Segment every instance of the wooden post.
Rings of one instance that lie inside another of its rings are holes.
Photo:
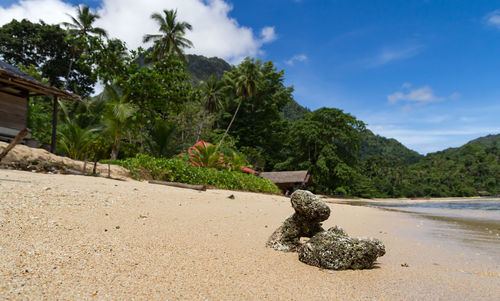
[[[31,133],[31,130],[27,128],[23,129],[25,130],[20,131],[17,135],[3,151],[0,155],[0,161],[5,157],[12,148],[21,141],[24,137],[30,133]]]
[[[52,128],[51,143],[50,152],[55,154],[56,149],[56,145],[57,125],[58,105],[58,100],[57,96],[54,96],[53,101]]]

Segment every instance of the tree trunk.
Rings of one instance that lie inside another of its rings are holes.
[[[233,121],[234,121],[237,114],[241,105],[243,99],[240,99],[239,103],[235,112],[222,138],[216,148],[215,151],[217,151],[221,145],[225,138],[229,130],[232,125]]]
[[[52,122],[52,126],[51,141],[50,152],[55,154],[56,148],[56,143],[57,125],[58,105],[58,99],[59,98],[55,97],[53,99],[53,103]]]
[[[111,157],[110,159],[112,160],[116,160],[118,155],[120,144],[120,139],[118,139],[118,141],[114,144],[112,148]]]
[[[88,152],[85,152],[84,160],[83,171],[84,175],[86,173],[86,169],[88,158]]]
[[[97,174],[96,169],[98,160],[97,157],[94,159],[93,173],[92,171],[93,175],[96,175]]]

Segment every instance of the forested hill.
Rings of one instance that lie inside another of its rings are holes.
[[[412,164],[417,162],[421,160],[424,156],[414,151],[409,149],[395,139],[391,138],[391,139],[376,135],[374,133],[367,129],[362,135],[360,150],[358,153],[358,157],[363,160],[375,155],[379,155],[385,157],[397,157],[398,159],[402,159],[407,163]]]
[[[478,138],[471,141],[467,144],[475,144],[487,147],[491,147],[498,146],[500,147],[500,134],[495,134],[497,135],[490,135]]]
[[[295,121],[299,120],[303,118],[305,114],[311,112],[309,109],[304,107],[299,104],[294,100],[292,100],[286,105],[285,106],[282,111],[283,115],[284,118],[290,121]]]
[[[198,83],[203,80],[206,81],[211,74],[216,74],[218,78],[221,78],[225,71],[231,71],[231,65],[224,60],[216,57],[209,58],[199,55],[187,55],[188,59],[187,64],[187,69],[193,83]]]

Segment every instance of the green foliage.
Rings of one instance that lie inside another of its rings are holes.
[[[207,168],[212,168],[221,169],[223,166],[223,161],[221,153],[218,152],[216,147],[217,146],[203,142],[201,144],[193,146],[197,149],[193,151],[189,161],[190,162],[197,166]]]
[[[308,169],[311,173],[314,181],[317,185],[316,190],[332,193],[337,187],[350,187],[358,176],[356,154],[358,150],[362,132],[365,128],[364,123],[338,109],[322,108],[305,115],[303,119],[294,123],[291,130],[290,151],[288,159],[276,167],[289,170],[298,169]]]
[[[191,79],[191,81],[194,85],[198,85],[202,81],[207,81],[211,75],[216,75],[217,79],[221,79],[224,73],[231,70],[231,66],[225,61],[221,59],[216,57],[209,58],[202,56],[189,54],[191,55],[187,55],[187,69]]]
[[[434,197],[457,196],[473,196],[478,195],[480,190],[493,195],[500,193],[500,149],[495,142],[500,140],[500,135],[475,140],[459,148],[453,148],[443,151],[429,154],[415,164],[410,164],[405,158],[389,157],[384,157],[380,155],[374,155],[362,161],[361,172],[370,182],[370,186],[376,188],[376,192],[371,194],[372,197],[413,197],[430,196]]]
[[[65,86],[71,91],[78,93],[83,96],[87,96],[92,92],[92,88],[96,81],[95,77],[92,73],[91,62],[83,58],[79,61],[81,55],[74,52],[76,39],[67,39],[67,32],[58,25],[48,25],[42,21],[39,23],[33,23],[25,19],[21,21],[14,20],[0,27],[0,57],[9,64],[26,66],[35,66],[41,71],[42,77],[48,79],[49,84],[56,87],[61,87]]]
[[[310,110],[298,104],[295,100],[292,100],[286,104],[282,109],[283,117],[288,120],[293,122],[296,121],[301,120],[306,114],[311,112]]]
[[[223,189],[251,191],[255,192],[276,193],[280,193],[280,190],[272,183],[269,180],[235,171],[231,171],[227,169],[219,170],[212,168],[203,168],[190,165],[181,160],[175,159],[158,159],[145,155],[140,154],[133,158],[129,158],[125,160],[115,161],[111,163],[120,165],[130,169],[133,176],[137,179],[151,179],[192,184],[201,184],[208,185]]]
[[[167,158],[172,156],[175,152],[175,147],[172,143],[176,132],[176,127],[174,123],[168,121],[158,120],[155,124],[151,132],[151,139],[147,139],[147,143],[150,153],[155,157],[160,157]]]
[[[192,42],[184,37],[187,30],[192,30],[192,26],[186,22],[177,22],[177,10],[163,10],[164,16],[159,13],[153,13],[151,17],[159,26],[159,30],[161,34],[146,34],[143,39],[144,44],[154,40],[153,53],[153,60],[159,61],[163,59],[166,54],[175,54],[184,59],[183,49],[193,47]]]
[[[374,135],[371,131],[367,129],[362,134],[360,149],[358,153],[358,158],[363,160],[375,155],[379,155],[385,157],[396,157],[402,159],[410,164],[415,163],[421,160],[423,156],[414,151],[407,148],[398,141],[394,139],[389,139],[378,135]]]
[[[88,152],[93,139],[94,139],[94,134],[97,130],[96,128],[92,128],[86,129],[82,128],[73,120],[67,119],[65,123],[61,124],[61,125],[58,131],[59,138],[58,141],[58,149],[69,157],[73,159],[80,160],[84,158],[84,154]]]

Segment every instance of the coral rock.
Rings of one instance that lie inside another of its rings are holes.
[[[289,252],[297,251],[300,246],[301,248],[300,237],[311,237],[320,232],[324,231],[320,222],[328,219],[330,212],[330,208],[320,199],[315,195],[308,191],[298,190],[292,194],[291,199],[292,206],[296,212],[288,217],[278,229],[272,234],[267,243],[266,246],[276,250]]]
[[[352,238],[347,235],[342,228],[336,226],[315,235],[299,249],[299,260],[307,264],[327,269],[339,270],[352,269],[359,269],[372,268],[376,258],[385,255],[385,248],[382,242],[377,239],[371,238],[366,239]]]

